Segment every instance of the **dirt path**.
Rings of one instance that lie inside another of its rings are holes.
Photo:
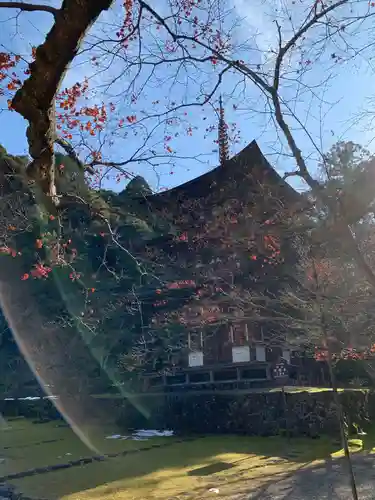
[[[237,498],[239,500],[352,500],[351,491],[348,479],[348,475],[344,461],[340,460],[326,460],[324,464],[292,473],[286,477],[279,479],[275,478],[269,482],[245,497]],[[371,500],[375,499],[375,455],[362,455],[353,457],[354,469],[358,488],[359,500]]]

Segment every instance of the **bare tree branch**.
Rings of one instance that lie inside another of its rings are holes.
[[[68,142],[68,141],[63,138],[59,137],[58,136],[55,140],[56,144],[63,148],[70,158],[78,165],[80,169],[88,171],[91,175],[95,175],[95,172],[91,165],[84,165],[84,163],[80,160],[73,147]]]
[[[0,8],[12,8],[27,12],[46,12],[52,14],[55,18],[60,10],[52,6],[37,4],[31,4],[23,2],[0,1]]]
[[[297,31],[289,41],[282,47],[280,43],[280,48],[276,60],[275,66],[273,87],[276,92],[279,86],[281,64],[285,55],[306,32],[312,27],[317,24],[320,19],[324,17],[330,12],[334,10],[340,6],[348,2],[348,0],[339,0],[339,1],[322,10],[318,14],[316,11],[313,17]],[[281,30],[278,24],[279,40],[281,40]]]

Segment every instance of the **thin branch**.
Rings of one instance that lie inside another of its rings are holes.
[[[340,6],[348,2],[348,0],[339,0],[339,1],[324,9],[320,12],[315,14],[310,20],[310,21],[303,25],[286,44],[284,47],[280,48],[279,52],[276,59],[275,67],[273,88],[276,92],[279,86],[280,75],[280,71],[283,58],[285,55],[305,33],[323,17]],[[281,40],[281,33],[279,25],[277,25],[279,34]]]
[[[54,140],[58,145],[64,149],[64,150],[73,161],[78,165],[80,169],[88,171],[91,175],[95,175],[95,170],[90,165],[86,165],[81,161],[71,145],[64,138],[58,137]]]
[[[23,2],[0,1],[0,8],[11,8],[18,9],[22,11],[33,12],[46,12],[52,14],[55,18],[60,10],[56,8],[51,6],[46,5],[34,4],[30,4]]]
[[[285,172],[283,176],[283,180],[285,180],[290,177],[297,176],[301,177],[301,175],[299,171],[293,171],[289,172]]]
[[[271,88],[264,79],[261,78],[258,73],[252,70],[238,60],[234,61],[226,57],[219,51],[195,37],[186,35],[180,35],[173,32],[166,22],[167,21],[150,6],[142,0],[139,0],[140,5],[152,15],[166,30],[175,42],[179,40],[187,40],[200,46],[211,52],[215,57],[229,65],[230,68],[234,68],[238,70],[243,74],[251,78],[255,84],[265,91],[271,92]],[[343,2],[349,0],[340,0]]]

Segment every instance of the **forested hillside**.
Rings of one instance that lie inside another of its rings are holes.
[[[119,357],[132,343],[132,336],[140,334],[140,321],[146,321],[145,311],[140,312],[135,305],[142,290],[157,287],[155,269],[150,273],[151,267],[141,256],[139,251],[151,239],[158,235],[157,221],[143,216],[136,199],[152,192],[141,176],[130,181],[124,191],[117,193],[105,190],[95,190],[90,188],[80,167],[68,156],[56,155],[58,191],[64,195],[64,205],[56,216],[44,213],[33,186],[25,182],[24,171],[27,162],[26,158],[10,156],[2,147],[0,155],[0,170],[4,176],[1,180],[2,200],[0,225],[1,229],[1,266],[7,266],[9,259],[16,260],[21,273],[14,277],[18,287],[24,286],[25,302],[32,295],[36,297],[45,323],[53,323],[61,330],[69,331],[68,337],[71,354],[79,362],[79,344],[82,351],[89,351],[94,361],[90,370],[99,373],[97,362],[105,372],[109,361],[112,367],[112,372],[117,370]],[[7,391],[33,379],[16,346],[2,316],[2,333],[0,343],[0,357],[2,381]]]
[[[165,198],[150,200],[151,189],[141,177],[133,178],[121,193],[91,189],[80,166],[68,156],[56,155],[57,191],[62,195],[59,208],[46,213],[35,186],[24,181],[25,159],[12,157],[2,152],[3,183],[2,251],[4,262],[17,261],[16,288],[26,303],[37,302],[42,324],[52,328],[53,334],[39,333],[41,339],[27,339],[35,352],[45,349],[45,339],[59,337],[59,345],[73,365],[85,366],[90,383],[97,378],[91,374],[102,372],[112,384],[132,373],[136,375],[149,370],[167,370],[186,361],[188,347],[194,348],[196,341],[204,335],[210,345],[208,356],[214,363],[223,339],[227,350],[229,325],[238,323],[234,341],[241,342],[247,322],[255,339],[261,329],[272,344],[278,344],[286,329],[293,330],[289,303],[286,309],[279,299],[283,289],[291,283],[296,263],[295,254],[291,249],[291,206],[294,195],[270,167],[254,142],[227,166],[219,168],[197,181],[198,191],[182,188],[180,200],[172,193]],[[290,200],[281,208],[280,188]],[[216,177],[220,187],[213,190],[211,177]],[[84,359],[94,360],[92,366]],[[34,322],[28,317],[28,326]]]

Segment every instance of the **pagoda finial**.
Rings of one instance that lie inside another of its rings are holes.
[[[227,126],[225,121],[223,104],[222,101],[222,97],[220,94],[219,103],[219,118],[218,133],[219,155],[220,165],[224,164],[229,158],[229,143],[227,130]]]

